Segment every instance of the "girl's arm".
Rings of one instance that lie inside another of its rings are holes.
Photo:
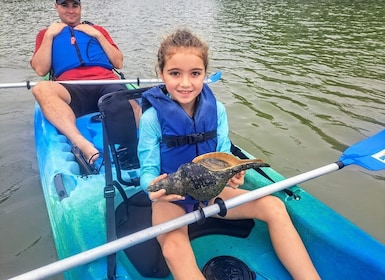
[[[140,171],[140,181],[142,189],[147,192],[147,187],[154,179],[160,175],[160,148],[161,130],[160,126],[155,109],[153,108],[148,108],[143,114],[140,120],[139,131],[138,156],[141,168]]]
[[[223,104],[217,101],[217,116],[218,120],[217,135],[217,151],[231,153],[231,144],[229,136],[229,128],[226,110]]]
[[[159,180],[166,177],[166,174],[160,175],[160,152],[161,130],[155,109],[153,108],[148,108],[143,114],[140,121],[139,132],[138,155],[141,168],[140,171],[140,181],[142,189],[147,192],[147,186],[155,180]],[[173,194],[165,195],[165,190],[160,190],[156,192],[149,193],[149,198],[154,201],[158,200],[175,201],[184,199],[184,197],[179,195]]]

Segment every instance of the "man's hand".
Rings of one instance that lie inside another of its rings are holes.
[[[47,36],[51,36],[49,37],[53,38],[61,32],[67,25],[65,23],[61,22],[54,22],[56,23],[52,23],[48,28],[45,34]]]
[[[73,28],[76,30],[81,31],[85,33],[90,36],[94,37],[94,38],[98,39],[98,37],[103,36],[101,32],[95,28],[88,24],[80,24]]]

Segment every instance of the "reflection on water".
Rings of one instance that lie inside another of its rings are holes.
[[[189,27],[206,40],[210,46],[211,63],[210,70],[223,70],[223,81],[212,86],[218,97],[227,107],[233,140],[254,154],[266,160],[277,170],[290,177],[337,160],[343,150],[354,143],[383,129],[385,122],[385,21],[383,14],[385,3],[381,0],[321,0],[317,1],[299,0],[198,0],[194,1],[176,0],[150,1],[119,0],[113,1],[101,0],[97,1],[83,1],[83,19],[102,25],[108,30],[125,55],[125,65],[123,71],[128,78],[150,78],[154,77],[155,55],[160,39],[176,27]],[[303,184],[304,188],[385,243],[385,198],[383,191],[385,177],[383,172],[373,174],[354,166],[343,171]],[[56,13],[50,1],[1,1],[0,8],[2,12],[0,34],[1,83],[38,79],[28,65],[38,30],[56,20]],[[1,263],[13,263],[5,256],[1,256]],[[26,111],[24,119],[33,117]],[[4,219],[4,212],[0,211],[0,221]],[[28,145],[35,145],[32,138]]]

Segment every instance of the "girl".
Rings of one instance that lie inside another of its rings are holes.
[[[151,184],[167,176],[167,173],[175,172],[180,165],[187,162],[191,162],[194,157],[204,153],[218,151],[230,153],[230,140],[228,134],[228,127],[227,116],[223,104],[216,100],[211,90],[204,82],[208,64],[208,47],[188,30],[177,30],[162,42],[159,49],[157,70],[165,85],[152,88],[143,94],[143,113],[140,123],[138,152],[141,168],[141,185],[144,190]],[[267,222],[272,242],[278,256],[291,275],[296,279],[320,279],[296,230],[293,225],[282,201],[273,196],[268,196],[228,210],[227,215],[223,218],[230,219],[254,218]],[[194,254],[189,240],[187,226],[159,236],[158,240],[168,266],[175,279],[205,279],[196,263]],[[154,225],[159,224],[182,215],[193,210],[194,206],[200,202],[188,196],[184,197],[174,194],[165,195],[165,190],[149,193],[152,204],[152,221]],[[237,187],[244,183],[244,171],[232,177],[219,196],[224,200],[248,192]],[[207,203],[212,204],[214,199]]]

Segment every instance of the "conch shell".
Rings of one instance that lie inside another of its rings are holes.
[[[271,166],[259,159],[252,159],[242,160],[230,154],[222,152],[213,152],[211,153],[207,153],[194,158],[192,162],[181,165],[176,172],[170,174],[165,178],[152,185],[148,186],[147,190],[151,192],[157,191],[161,189],[165,189],[167,194],[178,194],[184,196],[189,195],[198,200],[203,201],[209,200],[219,195],[228,182],[228,180],[241,171],[253,168],[266,167]]]

